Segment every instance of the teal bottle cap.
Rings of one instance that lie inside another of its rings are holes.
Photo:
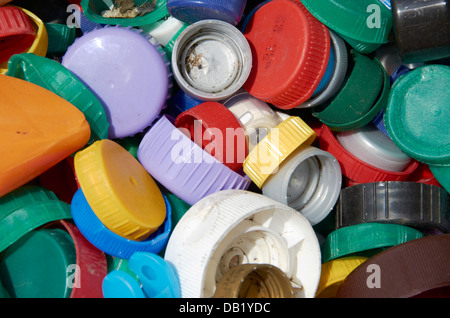
[[[450,193],[450,165],[429,165],[429,167],[434,177],[445,190]]]
[[[420,67],[399,78],[392,87],[384,116],[384,121],[388,132],[394,143],[405,153],[419,161],[431,165],[443,165],[450,164],[450,126],[448,121],[450,117],[450,66],[434,64]]]
[[[348,226],[338,229],[330,233],[322,245],[322,263],[338,258],[351,255],[370,256],[376,254],[384,248],[391,247],[415,239],[423,237],[423,233],[410,227],[396,224],[368,223],[359,224]]]
[[[5,288],[12,298],[69,298],[73,287],[71,284],[72,280],[67,277],[69,265],[76,264],[76,254],[74,244],[70,234],[61,229],[40,229],[29,233],[7,249],[0,264],[0,278]]]

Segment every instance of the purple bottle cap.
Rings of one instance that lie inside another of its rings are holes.
[[[181,130],[177,128],[163,115],[150,129],[145,135],[140,144],[138,151],[138,158],[140,162],[150,174],[154,178],[175,195],[189,204],[192,205],[207,195],[220,191],[230,189],[238,189],[245,190],[251,185],[251,181],[248,177],[243,176],[227,167],[200,147],[189,138],[183,134]]]
[[[117,26],[99,28],[85,34],[79,38],[68,49],[62,60],[62,64],[82,80],[103,103],[110,123],[109,138],[124,138],[143,131],[155,120],[165,106],[169,95],[169,90],[171,86],[169,64],[163,57],[164,51],[158,49],[159,44],[154,45],[150,42],[151,38],[140,34],[141,30]]]

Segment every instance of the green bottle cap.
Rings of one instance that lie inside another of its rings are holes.
[[[57,199],[56,195],[52,192],[44,188],[37,186],[24,186],[7,194],[0,198],[0,233],[3,233],[0,237],[0,253],[8,247],[29,232],[47,223],[62,219],[71,219],[71,212],[70,205]]]
[[[0,298],[10,298],[9,294],[5,288],[3,286],[1,280],[0,281]]]
[[[118,270],[125,272],[131,276],[135,280],[139,283],[139,279],[137,275],[130,269],[129,264],[129,260],[111,256],[108,263],[108,273]]]
[[[429,165],[431,171],[433,175],[439,183],[446,191],[450,193],[450,165]]]
[[[346,130],[355,129],[363,126],[372,120],[381,108],[385,107],[386,97],[389,91],[388,79],[385,72],[377,59],[372,59],[367,56],[352,50],[351,53],[354,63],[353,67],[349,72],[339,92],[326,104],[313,108],[313,115],[332,129],[335,130]]]
[[[132,136],[131,136],[115,140],[115,141],[128,151],[131,155],[137,159],[137,153],[139,146],[140,143],[142,139],[142,136],[136,135]]]
[[[415,239],[423,237],[423,233],[410,227],[394,224],[372,223],[363,223],[355,225],[347,226],[336,230],[330,233],[322,245],[322,263],[338,258],[351,255],[370,256],[377,253],[380,249],[394,246]]]
[[[47,55],[56,54],[61,54],[65,53],[68,47],[75,41],[76,35],[76,27],[70,27],[66,24],[52,23],[43,23],[46,29],[48,34],[48,44]]]
[[[85,116],[91,128],[91,136],[88,145],[99,139],[108,139],[108,134],[109,124],[104,107],[99,100],[86,85],[77,78],[72,72],[56,61],[30,53],[17,54],[11,57],[8,63],[8,71],[6,75],[22,79],[45,88],[63,98],[79,109]]]
[[[342,36],[354,49],[363,53],[369,53],[374,50],[382,44],[388,43],[388,37],[393,25],[393,18],[391,10],[377,0],[301,0],[304,6],[320,21],[328,27]]]
[[[66,231],[59,229],[40,229],[29,233],[7,249],[0,264],[0,278],[5,288],[8,292],[11,298],[66,298],[70,297],[72,288],[70,279],[67,279],[68,266],[76,264],[76,256],[75,247],[72,238]]]
[[[384,115],[384,122],[387,130],[394,143],[404,152],[411,157],[421,162],[431,165],[445,165],[450,164],[450,127],[449,123],[450,113],[450,66],[434,64],[420,67],[402,76],[394,82]]]

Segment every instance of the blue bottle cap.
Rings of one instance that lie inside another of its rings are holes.
[[[119,270],[114,270],[107,274],[104,279],[102,285],[103,298],[146,298],[146,297],[138,282],[129,274],[123,271]]]

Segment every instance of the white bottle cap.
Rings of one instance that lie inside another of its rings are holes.
[[[299,148],[282,163],[276,173],[269,177],[262,187],[262,194],[291,207],[299,212],[309,220],[313,226],[323,220],[332,210],[336,203],[341,189],[342,181],[342,173],[339,163],[335,157],[327,152],[311,146],[304,148]]]
[[[197,99],[204,101],[217,101],[225,99],[231,96],[241,88],[249,76],[252,65],[252,52],[246,39],[238,29],[229,23],[218,20],[202,20],[190,25],[180,33],[175,42],[172,53],[172,66],[175,79],[180,88],[188,94]]]
[[[222,102],[234,115],[238,120],[248,137],[248,146],[249,152],[255,147],[258,142],[262,139],[275,127],[282,122],[281,118],[278,115],[267,103],[251,95],[243,89],[241,89],[234,95],[228,99]]]
[[[359,129],[350,131],[339,132],[336,136],[339,143],[349,152],[362,161],[380,169],[393,172],[400,172],[404,171],[411,161],[411,158],[399,149],[393,142],[393,141],[372,124],[369,124]]]
[[[185,213],[172,232],[166,248],[165,259],[175,267],[180,281],[182,298],[209,298],[214,295],[216,284],[229,269],[240,264],[270,264],[282,270],[290,280],[294,290],[294,297],[314,298],[320,280],[321,266],[321,252],[317,237],[309,221],[295,210],[260,194],[243,190],[224,190],[210,195],[197,202]]]
[[[156,39],[158,43],[164,47],[169,43],[169,42],[175,35],[185,24],[184,22],[178,20],[172,16],[168,16],[167,18],[159,21],[155,23],[138,27],[148,34],[153,38]]]

